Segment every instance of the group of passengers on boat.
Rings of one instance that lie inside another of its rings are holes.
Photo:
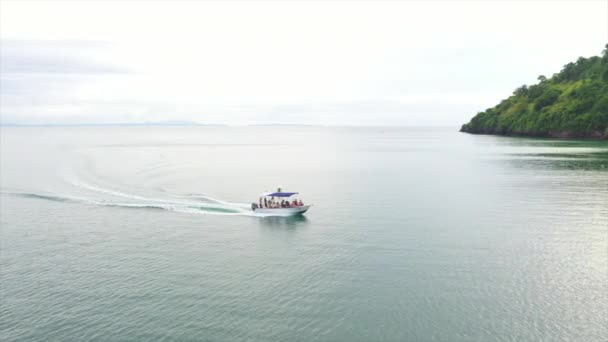
[[[274,197],[273,197],[269,200],[265,197],[260,197],[259,200],[259,207],[262,208],[289,208],[300,207],[304,205],[302,201],[302,200],[295,199],[292,201],[285,200],[275,201]]]

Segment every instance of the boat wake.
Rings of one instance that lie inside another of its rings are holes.
[[[22,192],[18,191],[9,192],[1,191],[2,195],[59,202],[84,204],[85,205],[147,210],[162,210],[182,213],[195,214],[228,215],[251,216],[262,216],[251,211],[249,204],[224,201],[201,194],[192,194],[182,195],[163,192],[149,197],[88,183],[78,180],[68,180],[68,183],[77,188],[79,193],[86,193],[79,195],[68,195],[53,193]]]
[[[96,200],[88,198],[79,197],[54,194],[48,194],[21,192],[2,192],[3,195],[59,202],[70,203],[77,203],[86,205],[135,209],[162,210],[184,213],[197,214],[232,215],[259,216],[249,210],[236,207],[234,208],[203,203],[191,202],[193,203],[177,202],[161,202],[156,200],[146,203],[123,202],[106,200]]]

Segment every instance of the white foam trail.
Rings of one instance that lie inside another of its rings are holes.
[[[185,197],[190,198],[199,198],[225,205],[243,208],[244,209],[248,209],[252,206],[251,205],[250,203],[227,202],[206,195],[198,194],[191,194]]]
[[[21,197],[60,202],[79,203],[87,205],[98,206],[126,208],[139,209],[156,209],[188,214],[207,215],[236,216],[245,216],[262,218],[275,216],[276,215],[265,213],[256,213],[248,209],[244,210],[210,205],[197,202],[159,202],[159,200],[151,201],[147,203],[135,203],[119,202],[104,200],[99,200],[75,196],[50,193],[7,192],[3,191],[0,194]],[[129,197],[145,198],[140,196],[125,194]],[[115,193],[119,193],[108,190],[108,192]]]
[[[221,209],[198,206],[194,207],[171,204],[165,204],[133,203],[128,203],[108,201],[88,199],[86,198],[62,195],[54,194],[50,193],[46,194],[19,192],[2,192],[3,195],[10,195],[20,197],[59,202],[75,203],[79,203],[87,205],[128,208],[143,209],[157,209],[176,212],[192,214],[217,215],[230,216],[252,216],[247,212],[242,212],[236,211],[232,212],[220,210],[230,210],[228,209]]]
[[[66,181],[75,186],[92,192],[101,193],[115,197],[125,198],[133,200],[142,201],[148,203],[118,203],[105,201],[101,202],[93,200],[92,204],[113,206],[151,208],[157,208],[171,211],[187,213],[223,215],[241,215],[250,216],[254,214],[249,208],[249,204],[239,203],[231,203],[208,197],[200,196],[202,198],[215,202],[215,204],[171,199],[151,198],[127,193],[117,190],[105,188],[77,180],[72,179]]]
[[[147,198],[142,196],[132,194],[128,194],[123,192],[111,189],[102,188],[98,186],[76,180],[68,180],[68,182],[75,186],[91,191],[101,193],[107,194],[113,196],[140,200],[149,201],[163,202],[165,200],[151,198]]]

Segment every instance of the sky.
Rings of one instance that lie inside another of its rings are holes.
[[[17,1],[1,0],[0,5],[0,121],[4,124],[85,124],[194,122],[202,124],[281,124],[407,126],[460,126],[476,114],[508,97],[517,86],[536,83],[538,75],[551,75],[580,56],[599,55],[608,41],[608,0],[588,1],[397,1],[278,2],[114,1],[99,2],[87,1]]]

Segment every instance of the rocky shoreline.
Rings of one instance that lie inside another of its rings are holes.
[[[570,131],[560,131],[538,132],[500,132],[492,129],[474,130],[467,127],[467,125],[463,125],[459,131],[470,134],[487,135],[508,136],[513,137],[529,137],[542,138],[565,139],[575,139],[598,140],[608,140],[608,130],[604,132],[597,130],[592,131],[586,134],[583,134]]]

